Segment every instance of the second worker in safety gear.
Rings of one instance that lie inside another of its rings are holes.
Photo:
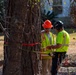
[[[57,21],[54,23],[54,27],[57,33],[56,41],[56,45],[47,46],[47,50],[48,49],[52,50],[50,49],[56,49],[54,53],[54,57],[52,59],[52,70],[51,71],[52,75],[57,75],[58,70],[61,63],[63,59],[64,59],[69,46],[69,42],[70,38],[68,32],[67,33],[64,29],[64,26],[62,25],[64,25],[62,21]]]
[[[50,54],[52,53],[52,49],[51,51],[48,49],[46,49],[47,46],[55,44],[54,43],[54,35],[53,35],[51,31],[50,33],[50,30],[53,26],[50,20],[46,20],[42,25],[44,29],[44,30],[41,31],[41,51],[44,53],[41,54],[42,60],[42,75],[47,75],[47,72],[50,73],[51,61],[52,63],[51,58]]]

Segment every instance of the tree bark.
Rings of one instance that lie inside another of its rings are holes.
[[[5,38],[5,43],[6,44],[7,41],[8,45],[4,45],[6,46],[4,48],[4,62],[3,71],[3,75],[35,75],[33,74],[37,75],[38,73],[38,65],[37,54],[32,51],[39,51],[40,49],[40,38],[41,40],[40,35],[41,27],[40,23],[41,25],[40,18],[40,4],[39,0],[14,0],[16,1],[12,0],[7,0],[6,16],[5,18],[8,23],[6,23],[7,31],[9,33],[9,37],[8,39],[6,35]]]
[[[70,14],[72,23],[72,26],[76,28],[76,0],[74,0],[72,4],[71,5],[71,10]]]

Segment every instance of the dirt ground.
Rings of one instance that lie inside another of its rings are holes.
[[[69,48],[67,53],[68,55],[73,55],[73,54],[76,55],[76,38],[72,38],[69,45]],[[3,36],[0,36],[0,61],[2,61],[3,60],[3,43],[4,41],[3,41],[4,39],[3,38],[4,38]],[[2,63],[0,63],[0,75],[2,75]],[[62,75],[62,74],[58,74],[58,75]],[[64,74],[64,75],[68,75],[68,74]],[[76,74],[73,74],[73,75],[76,75]],[[71,75],[72,75],[72,74]]]

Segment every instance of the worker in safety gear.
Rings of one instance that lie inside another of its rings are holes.
[[[57,75],[57,72],[59,68],[59,66],[64,58],[65,58],[65,55],[67,51],[69,46],[69,42],[70,38],[68,32],[67,33],[64,29],[64,26],[62,25],[64,25],[62,21],[56,21],[54,25],[54,27],[56,30],[57,34],[56,41],[56,45],[47,46],[47,49],[56,49],[54,53],[54,57],[52,59],[52,67],[51,71],[52,75]]]
[[[54,43],[54,36],[50,31],[50,30],[53,26],[50,20],[46,20],[42,25],[42,27],[45,29],[41,31],[41,51],[44,53],[41,54],[42,60],[42,75],[47,75],[47,72],[51,73],[50,72],[50,70],[49,72],[51,65],[51,55],[50,57],[52,50],[51,51],[48,49],[46,49],[47,46],[55,44]]]

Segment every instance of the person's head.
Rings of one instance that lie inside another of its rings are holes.
[[[42,25],[45,30],[45,32],[49,32],[50,30],[53,26],[50,20],[45,20],[45,21]]]
[[[54,23],[54,27],[58,32],[64,29],[63,22],[61,21],[57,21]]]

